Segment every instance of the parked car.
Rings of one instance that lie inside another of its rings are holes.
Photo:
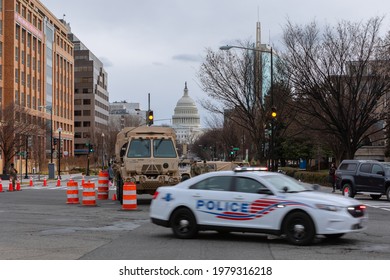
[[[341,162],[335,174],[336,178],[336,188],[342,191],[342,194],[353,198],[357,194],[365,194],[370,195],[372,199],[380,199],[382,195],[385,195],[390,202],[390,163],[370,160],[345,160]]]
[[[172,228],[174,235],[179,238],[194,238],[199,231],[208,230],[215,230],[222,233],[231,232],[246,232],[263,233],[284,236],[290,243],[298,245],[306,245],[312,243],[316,235],[323,235],[328,238],[338,238],[347,233],[360,231],[366,228],[367,220],[366,206],[354,199],[317,191],[313,188],[302,184],[296,180],[281,173],[256,171],[260,169],[238,168],[232,171],[209,172],[184,181],[175,186],[158,188],[152,199],[150,210],[151,221],[158,225]]]

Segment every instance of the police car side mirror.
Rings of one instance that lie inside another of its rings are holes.
[[[259,194],[272,195],[273,194],[270,190],[266,189],[260,189],[256,192]]]

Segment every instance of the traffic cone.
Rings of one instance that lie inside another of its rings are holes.
[[[112,197],[112,200],[115,201],[117,200],[117,197],[115,192]]]
[[[30,179],[29,186],[32,187],[33,187],[33,179],[31,176]]]
[[[9,187],[8,191],[11,192],[15,191],[13,189],[13,187],[12,180],[10,179],[9,183]]]
[[[61,181],[59,175],[58,177],[56,186],[58,187],[61,186]]]
[[[0,192],[4,192],[3,189],[1,177],[0,179]]]
[[[19,179],[18,178],[16,185],[16,191],[21,191],[21,187]]]
[[[48,186],[47,185],[47,179],[48,178],[44,177],[43,184],[44,187]]]

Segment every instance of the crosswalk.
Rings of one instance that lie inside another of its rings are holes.
[[[369,203],[364,204],[368,207],[370,207],[383,210],[385,211],[389,211],[390,213],[390,203],[388,202],[383,203],[385,204]],[[386,204],[387,203],[389,204]]]

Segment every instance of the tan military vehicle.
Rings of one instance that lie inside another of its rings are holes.
[[[148,126],[143,126],[139,127],[128,127],[123,129],[118,133],[116,142],[115,151],[116,157],[113,166],[117,191],[117,199],[122,202],[123,186],[124,182],[129,181],[136,183],[137,194],[153,194],[158,186],[171,185],[175,185],[180,181],[179,166],[178,168],[179,160],[176,147],[176,135],[173,129],[168,127]]]

